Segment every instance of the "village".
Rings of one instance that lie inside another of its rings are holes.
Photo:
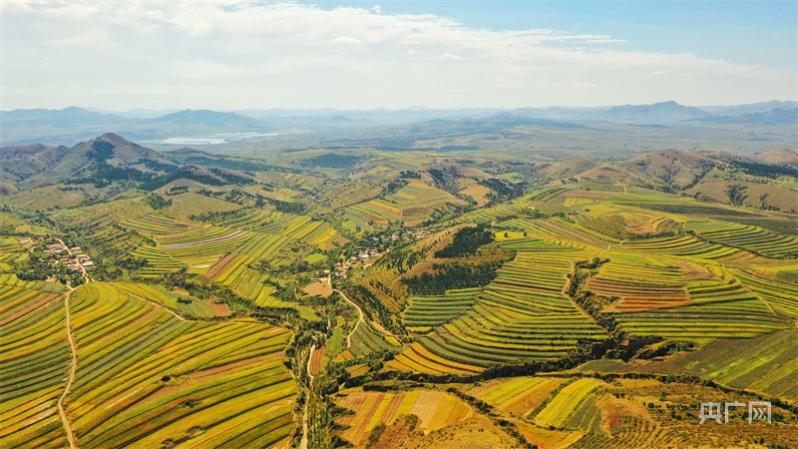
[[[43,252],[49,257],[50,265],[63,265],[68,271],[79,272],[85,275],[87,270],[92,269],[95,265],[94,261],[78,246],[68,247],[61,239],[55,238],[45,239],[46,245]],[[24,237],[19,240],[21,245],[29,249],[33,248],[41,243],[41,239],[36,239],[32,237]]]
[[[366,248],[362,249],[358,249],[357,254],[353,255],[348,259],[336,263],[334,275],[341,279],[346,279],[348,276],[348,271],[351,269],[368,266],[382,254],[389,251],[388,249],[382,253],[375,248]]]
[[[380,256],[391,251],[392,246],[406,242],[422,239],[429,236],[429,230],[420,230],[414,231],[402,230],[404,231],[387,233],[380,235],[375,235],[370,237],[371,244],[367,247],[359,247],[354,249],[354,254],[347,259],[340,260],[335,266],[334,276],[341,279],[347,279],[349,270],[359,268],[366,268],[375,262]]]

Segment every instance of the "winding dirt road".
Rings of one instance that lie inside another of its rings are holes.
[[[65,324],[68,342],[70,347],[71,357],[67,380],[64,390],[57,403],[58,409],[69,444],[70,449],[78,449],[79,447],[70,421],[65,409],[64,400],[70,392],[75,381],[77,365],[77,348],[72,329],[71,323],[70,302],[72,295],[76,288],[69,285],[69,289],[65,296],[64,304],[65,306]],[[80,272],[86,283],[90,283],[91,279],[82,264],[78,264]],[[75,257],[70,248],[60,239],[56,239],[67,251],[70,257]]]
[[[69,306],[71,297],[75,289],[70,287],[65,297],[65,318],[67,335],[71,353],[71,360],[66,384],[63,392],[58,401],[58,409],[69,443],[70,449],[78,449],[77,441],[70,421],[67,415],[64,403],[65,398],[69,394],[74,383],[77,365],[77,349],[72,331],[70,310]]]
[[[360,324],[365,321],[364,318],[364,314],[360,306],[346,296],[341,290],[335,289],[334,291],[338,293],[350,304],[355,307],[358,312],[359,317],[356,324],[347,336],[347,349],[351,348],[351,338],[357,329]]]

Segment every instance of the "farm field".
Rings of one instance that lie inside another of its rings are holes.
[[[77,380],[67,399],[67,408],[78,439],[83,447],[104,447],[121,444],[131,447],[150,447],[168,440],[190,447],[224,447],[230,444],[274,444],[286,438],[290,431],[291,413],[296,387],[289,373],[281,363],[281,351],[289,335],[285,330],[251,322],[218,323],[188,320],[162,307],[141,299],[112,284],[94,283],[79,288],[73,296],[73,325],[78,351]],[[137,348],[135,357],[119,358],[129,348]],[[220,418],[233,411],[233,421]]]
[[[615,373],[630,372],[698,375],[724,385],[784,398],[793,402],[798,402],[798,390],[794,381],[798,375],[798,366],[794,344],[796,332],[793,328],[748,339],[716,340],[693,352],[673,356],[662,360],[628,363],[601,360],[588,362],[578,368],[581,372],[610,372]]]
[[[797,425],[794,412],[787,412],[791,417],[787,418],[780,429],[754,424],[754,429],[743,419],[711,427],[701,426],[687,405],[696,396],[711,395],[719,400],[739,401],[751,396],[723,392],[702,386],[684,383],[664,383],[651,379],[630,379],[620,378],[605,382],[594,378],[556,376],[495,379],[484,387],[473,388],[457,386],[468,394],[488,402],[494,407],[494,413],[515,424],[527,440],[540,447],[555,448],[604,448],[650,447],[655,448],[683,447],[704,442],[712,442],[723,447],[734,444],[735,439],[751,438],[759,431],[772,444],[791,445],[794,438],[790,433]],[[505,399],[504,389],[522,386],[532,387],[523,400]]]
[[[514,157],[455,149],[442,153],[364,148],[335,151],[321,148],[227,155],[178,150],[151,167],[169,166],[168,172],[92,182],[81,179],[0,195],[0,448],[251,448],[486,449],[703,448],[779,449],[796,446],[798,399],[798,218],[774,199],[766,207],[689,195],[657,178],[636,178],[646,164]],[[699,404],[708,401],[771,401],[774,422],[747,424],[741,409],[728,425],[699,425]],[[782,190],[798,183],[749,174],[739,182],[778,183]]]
[[[431,330],[434,326],[442,324],[458,316],[473,306],[475,297],[479,290],[475,289],[448,290],[444,295],[436,296],[416,296],[409,299],[410,303],[403,315],[403,320],[408,329],[415,332],[423,332]]]
[[[498,270],[496,278],[481,291],[467,311],[459,316],[435,327],[430,333],[419,338],[418,342],[401,353],[390,365],[399,369],[416,370],[433,373],[479,371],[481,367],[518,359],[539,360],[557,359],[576,347],[578,339],[599,341],[607,338],[606,332],[588,315],[584,313],[563,293],[572,263],[590,257],[587,251],[570,246],[552,244],[539,240],[519,239],[504,241],[503,246],[517,250],[516,258]]]
[[[0,414],[0,446],[11,447],[25,447],[60,448],[68,442],[57,411],[57,402],[63,389],[63,378],[69,362],[69,348],[65,337],[63,295],[16,287],[0,286],[0,324],[2,328],[2,338],[0,342],[0,395],[3,399],[3,410]]]
[[[444,191],[432,187],[420,180],[412,180],[395,193],[387,196],[383,199],[375,199],[346,208],[344,213],[347,218],[359,226],[386,225],[390,222],[399,220],[410,226],[415,226],[419,224],[435,212],[443,212],[452,211],[456,206],[465,206],[465,201]]]
[[[407,438],[423,441],[437,442],[436,447],[454,448],[464,444],[473,444],[473,432],[480,428],[480,443],[496,447],[513,447],[512,441],[487,419],[474,412],[470,406],[455,396],[444,392],[429,390],[413,390],[397,393],[362,392],[355,390],[344,390],[335,399],[337,403],[345,407],[359,411],[355,415],[339,419],[340,424],[350,427],[341,435],[355,447],[364,447],[382,422],[392,426],[378,434],[387,440],[394,427],[399,427],[396,443],[405,446],[410,444]],[[401,429],[401,417],[413,415],[415,423],[411,432],[407,429]]]

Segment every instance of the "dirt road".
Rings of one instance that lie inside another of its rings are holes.
[[[78,447],[76,438],[73,431],[71,423],[67,415],[64,403],[65,398],[69,394],[74,383],[77,365],[77,349],[72,331],[70,310],[69,306],[72,294],[76,289],[70,288],[65,297],[65,318],[68,341],[70,347],[71,357],[67,380],[64,390],[58,401],[58,409],[69,443],[70,449],[77,449]]]

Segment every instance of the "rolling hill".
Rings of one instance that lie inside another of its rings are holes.
[[[79,178],[100,178],[104,173],[109,176],[123,177],[127,174],[133,176],[162,174],[174,170],[178,167],[160,153],[128,141],[116,134],[108,133],[71,147],[62,146],[56,147],[40,145],[0,148],[0,162],[2,166],[0,182],[20,188],[40,186],[60,182],[73,181]]]
[[[145,189],[154,189],[175,180],[183,178],[209,185],[248,183],[252,180],[244,171],[265,168],[265,164],[240,159],[209,154],[190,150],[169,154],[159,152],[131,142],[115,134],[108,133],[71,147],[50,147],[39,145],[0,148],[0,184],[6,193],[18,190],[60,183],[72,184],[91,183],[98,185],[106,185],[115,181],[129,181],[136,182]]]

